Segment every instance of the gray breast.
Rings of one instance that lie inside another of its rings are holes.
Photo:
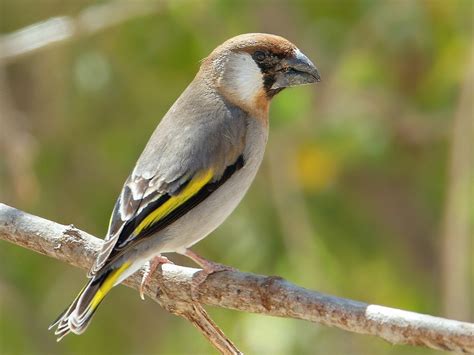
[[[262,160],[268,136],[268,128],[257,120],[249,117],[246,138],[246,143],[243,156],[245,164],[241,169],[237,171],[221,186],[206,199],[174,223],[163,230],[145,245],[139,247],[150,256],[157,253],[176,252],[182,252],[208,235],[218,227],[231,213],[237,206],[244,196],[254,179]]]

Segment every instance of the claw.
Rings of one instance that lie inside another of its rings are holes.
[[[151,272],[151,265],[149,261],[148,260],[145,267],[145,271],[142,278],[139,290],[140,298],[143,300],[145,300],[144,293],[145,285],[147,282],[149,278],[149,276]]]
[[[191,250],[190,249],[186,249],[183,255],[184,255],[191,259],[197,264],[202,267],[203,271],[208,275],[218,272],[225,271],[238,271],[235,268],[218,263],[208,260],[202,257]]]
[[[147,284],[150,280],[152,275],[160,264],[164,264],[168,263],[175,264],[166,257],[159,255],[155,257],[150,261],[148,261],[146,265],[146,269],[143,275],[139,290],[140,298],[143,300],[145,300],[144,294],[145,288]]]
[[[236,269],[234,268],[205,259],[189,249],[186,249],[185,253],[183,254],[191,259],[196,263],[201,266],[203,270],[195,274],[192,281],[191,288],[191,296],[193,300],[197,300],[198,289],[201,284],[206,280],[209,275],[219,272],[226,271],[236,271]]]

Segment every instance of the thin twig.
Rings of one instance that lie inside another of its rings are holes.
[[[169,312],[185,319],[192,323],[213,346],[223,354],[234,355],[240,355],[242,353],[213,321],[203,307],[199,303],[186,301],[177,301],[168,295],[174,293],[166,288],[167,284],[161,280],[163,273],[162,273],[159,278],[157,283],[159,284],[156,289],[152,287],[152,290],[157,290],[151,293],[156,296],[158,299],[159,304]]]
[[[436,349],[469,352],[474,352],[474,324],[445,319],[376,305],[370,305],[360,302],[322,294],[292,284],[279,277],[258,275],[234,271],[226,271],[211,275],[199,286],[198,299],[200,303],[219,307],[288,318],[295,318],[337,327],[352,332],[377,336],[395,344],[407,344],[425,346]],[[103,241],[71,226],[66,226],[31,215],[0,203],[0,238],[79,267],[88,269]],[[194,274],[201,270],[164,263],[159,280],[154,279],[145,291],[148,296],[157,302],[167,302],[163,295],[173,304],[178,305],[182,303],[192,304],[195,293],[190,290]],[[140,287],[142,273],[137,273],[126,280],[125,284],[136,289]],[[167,292],[156,292],[159,287]]]
[[[451,147],[444,217],[441,254],[442,276],[442,287],[444,315],[461,319],[468,319],[473,310],[471,302],[472,298],[471,271],[471,259],[474,255],[473,251],[474,241],[471,226],[470,214],[473,205],[471,192],[473,188],[474,174],[474,158],[473,154],[474,128],[472,117],[474,110],[472,99],[474,92],[474,47],[471,47],[471,55],[468,61],[468,67],[465,73],[465,78],[461,90],[457,111],[454,117],[451,135]]]
[[[203,333],[208,340],[220,351],[224,354],[229,354],[236,355],[243,354],[236,347],[225,335],[215,323],[214,323],[205,310],[200,304],[194,303],[192,306],[192,310],[184,314],[184,317]]]
[[[131,19],[153,13],[160,9],[165,2],[137,0],[132,1],[124,0],[120,0],[97,5],[90,6],[83,10],[75,17],[63,16],[53,17],[47,20],[33,24],[11,33],[4,35],[0,37],[0,62],[8,62],[25,55],[31,54],[60,43],[63,43],[78,37],[93,34],[105,29],[119,24]]]
[[[0,198],[15,198],[16,201],[24,202],[28,201],[33,202],[38,195],[38,185],[36,176],[34,172],[33,165],[36,149],[35,138],[30,134],[26,119],[24,112],[20,112],[16,107],[9,88],[4,67],[0,65],[0,154],[3,158],[9,184],[0,184],[9,186],[8,190],[5,186],[0,186]]]

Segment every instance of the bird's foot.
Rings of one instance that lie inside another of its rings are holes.
[[[209,275],[219,272],[226,271],[238,271],[235,268],[205,259],[189,249],[186,249],[184,255],[191,259],[200,266],[202,267],[202,270],[196,273],[193,277],[191,287],[191,295],[193,300],[197,300],[199,286],[204,282],[205,282]]]
[[[208,275],[218,272],[225,271],[238,271],[235,268],[225,265],[208,260],[189,249],[186,249],[185,253],[182,255],[184,255],[191,259],[202,268],[204,272]]]
[[[139,290],[140,296],[143,301],[145,299],[144,295],[144,291],[146,286],[151,279],[153,274],[156,270],[159,265],[168,263],[175,264],[166,257],[159,255],[155,256],[152,260],[147,262],[146,269],[145,273],[143,275]]]

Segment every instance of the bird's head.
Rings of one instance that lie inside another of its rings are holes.
[[[228,40],[214,50],[202,63],[201,70],[227,99],[243,108],[253,111],[262,109],[267,111],[269,100],[284,88],[312,83],[320,81],[320,76],[316,67],[294,44],[279,36],[267,34],[253,33],[240,35]]]

